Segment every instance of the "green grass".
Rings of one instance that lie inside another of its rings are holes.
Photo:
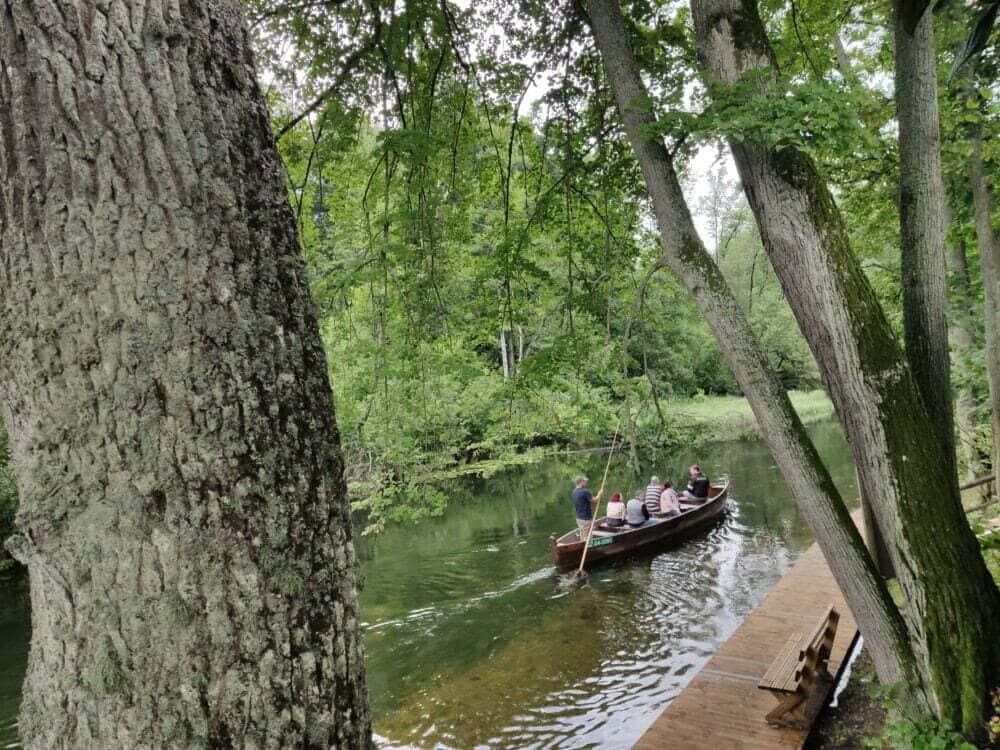
[[[756,422],[746,398],[732,396],[703,396],[690,399],[673,401],[666,404],[664,410],[666,418],[683,434],[689,431],[697,434],[697,438],[690,436],[700,442],[711,442],[743,438],[758,435]],[[805,425],[829,418],[833,415],[833,406],[825,392],[819,389],[807,392],[793,391],[789,393],[792,403]]]

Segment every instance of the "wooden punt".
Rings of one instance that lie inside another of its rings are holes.
[[[651,551],[655,548],[683,541],[709,525],[720,517],[726,506],[729,484],[728,480],[723,483],[711,485],[708,499],[701,504],[691,504],[682,499],[682,514],[671,518],[654,516],[655,522],[639,528],[608,529],[602,525],[607,517],[599,517],[592,536],[586,560],[586,567],[614,558]],[[585,543],[578,538],[577,530],[573,530],[557,538],[554,534],[548,540],[554,564],[561,569],[578,566]]]

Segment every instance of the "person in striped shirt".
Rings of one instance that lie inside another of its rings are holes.
[[[646,488],[644,494],[644,503],[650,515],[660,512],[660,499],[662,492],[662,484],[658,476],[653,475],[650,480],[649,484]]]

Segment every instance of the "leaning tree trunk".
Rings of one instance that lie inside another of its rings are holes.
[[[817,453],[787,395],[769,364],[742,310],[696,231],[671,159],[661,139],[656,136],[656,119],[625,31],[618,0],[588,0],[587,9],[594,36],[630,142],[641,166],[658,225],[664,250],[663,263],[673,271],[690,292],[711,329],[754,412],[761,433],[823,551],[835,577],[864,632],[881,679],[890,683],[915,684],[918,674],[904,624],[826,468]],[[926,698],[919,690],[905,695],[907,705],[927,706]]]
[[[771,146],[752,139],[730,144],[763,240],[794,313],[816,359],[850,443],[865,495],[870,499],[881,531],[886,537],[906,602],[904,613],[925,689],[933,694],[936,712],[969,732],[982,731],[988,708],[988,693],[1000,674],[1000,597],[962,511],[956,477],[918,387],[883,312],[851,249],[839,210],[812,162],[798,148]],[[777,69],[755,3],[738,0],[691,0],[700,55],[712,79],[729,86],[749,74],[765,94]]]
[[[900,196],[899,200],[904,331],[907,360],[942,443],[944,457],[951,462],[950,470],[957,475],[955,460],[954,422],[950,381],[950,357],[947,323],[947,280],[944,246],[946,208],[941,167],[936,66],[931,11],[926,0],[894,0],[895,84],[900,156]]]
[[[324,355],[263,97],[257,85],[240,4],[235,0],[93,3],[80,0],[0,0],[0,402],[15,456],[21,507],[9,549],[28,566],[32,606],[32,639],[19,727],[26,747],[367,747],[370,735],[355,588],[355,565],[342,464]]]
[[[992,199],[984,168],[982,156],[982,134],[980,126],[976,125],[971,130],[972,152],[969,164],[969,176],[973,197],[976,236],[979,246],[984,292],[984,318],[986,337],[986,355],[989,386],[993,443],[992,454],[992,465],[994,472],[1000,471],[1000,247],[992,225]]]

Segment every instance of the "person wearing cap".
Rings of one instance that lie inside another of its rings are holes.
[[[575,488],[571,494],[580,540],[586,541],[590,532],[590,528],[593,521],[593,513],[594,505],[602,498],[603,490],[595,497],[586,487],[588,480],[586,476],[578,476],[575,482]]]

